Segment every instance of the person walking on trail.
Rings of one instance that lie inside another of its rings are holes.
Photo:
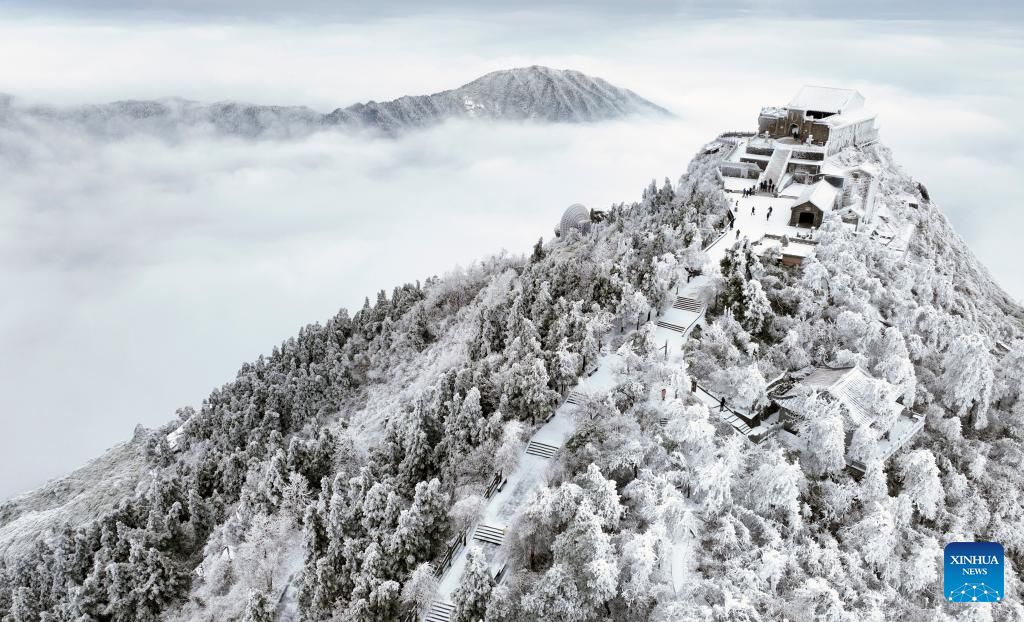
[[[725,398],[724,396],[720,398],[719,411],[723,411],[725,408]]]
[[[738,239],[740,234],[740,230],[738,228],[736,231],[736,239]]]
[[[751,209],[751,215],[755,215],[756,206],[752,206]]]

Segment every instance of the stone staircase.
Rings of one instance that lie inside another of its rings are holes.
[[[540,457],[546,459],[551,459],[557,454],[561,447],[559,447],[536,441],[530,441],[526,449],[525,454]]]
[[[574,390],[569,393],[565,401],[569,404],[574,405],[578,405],[582,403],[587,397],[582,393]]]
[[[506,529],[489,525],[481,524],[475,528],[473,538],[474,540],[498,546],[502,546],[506,533]]]
[[[776,147],[762,176],[762,181],[772,181],[776,188],[781,188],[781,181],[786,172],[792,154],[792,150],[784,147]]]
[[[656,321],[656,326],[680,333],[682,334],[686,332],[687,327],[681,326],[661,320]]]
[[[673,308],[679,310],[700,313],[704,310],[704,304],[694,299],[682,296],[678,296],[676,300],[673,304]]]
[[[711,410],[715,411],[720,419],[732,425],[736,430],[745,435],[750,434],[751,428],[746,423],[728,408],[719,412],[716,408],[711,408]]]
[[[425,618],[425,622],[450,622],[451,620],[455,605],[440,601],[434,601]]]

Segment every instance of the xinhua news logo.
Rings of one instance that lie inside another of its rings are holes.
[[[946,545],[944,552],[944,569],[943,580],[944,596],[948,602],[1001,602],[1004,595],[1004,550],[1001,544],[994,542],[954,542]]]

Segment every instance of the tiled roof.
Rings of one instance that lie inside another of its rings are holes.
[[[893,411],[902,412],[903,406],[896,401],[899,394],[898,388],[882,380],[873,378],[857,366],[843,368],[818,367],[783,394],[774,399],[791,411],[801,414],[805,397],[812,392],[823,393],[842,404],[849,423],[854,427],[871,423],[874,419],[871,410],[871,405],[875,400],[876,391],[880,393]]]

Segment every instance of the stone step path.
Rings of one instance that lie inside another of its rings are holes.
[[[704,305],[700,301],[690,298],[682,296],[678,296],[672,307],[679,310],[701,313],[704,309]]]
[[[749,434],[751,432],[751,428],[741,419],[731,411],[726,410],[718,412],[719,418],[733,426],[736,430],[745,435]]]
[[[776,147],[761,178],[762,181],[771,181],[777,190],[780,186],[780,182],[782,177],[786,172],[790,158],[793,150],[782,147]]]
[[[661,320],[656,321],[656,326],[669,330],[683,334],[687,332],[687,327],[681,326]]]
[[[451,620],[454,609],[454,605],[450,603],[435,600],[425,618],[425,622],[450,622]]]
[[[551,459],[557,454],[560,449],[560,447],[536,441],[530,441],[528,445],[525,454],[540,457],[546,459]]]
[[[569,404],[574,405],[579,405],[584,401],[586,396],[582,393],[574,390],[570,391],[565,401]]]
[[[506,528],[493,526],[484,524],[479,524],[474,531],[473,539],[482,542],[499,546],[503,544],[506,532]]]

